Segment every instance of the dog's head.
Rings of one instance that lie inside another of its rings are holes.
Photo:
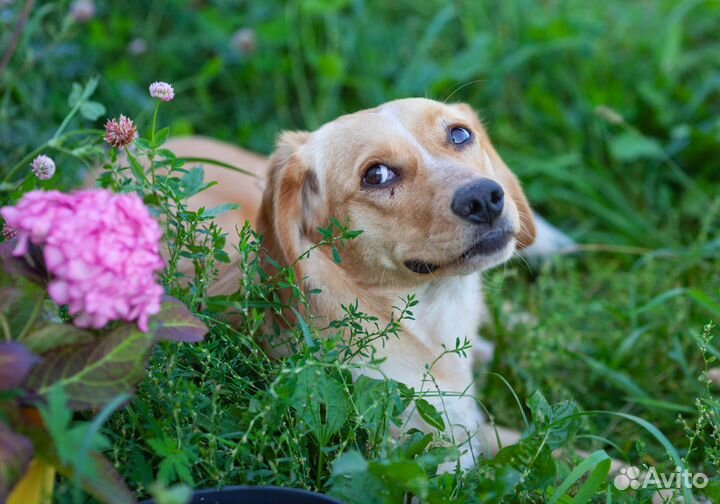
[[[343,252],[343,268],[362,281],[384,280],[425,281],[433,277],[463,274],[492,267],[508,259],[516,248],[526,247],[534,241],[535,229],[532,214],[518,180],[496,153],[478,117],[470,107],[463,104],[449,105],[426,99],[403,99],[338,118],[312,133],[296,132],[282,134],[273,157],[258,225],[287,265],[319,239],[316,229],[335,217],[342,222],[349,219],[351,228],[364,230]]]

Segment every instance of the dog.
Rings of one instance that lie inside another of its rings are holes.
[[[463,448],[462,467],[471,467],[478,456],[486,456],[519,439],[519,433],[489,426],[476,401],[472,358],[453,352],[437,357],[466,338],[476,346],[484,347],[477,331],[487,317],[482,296],[482,272],[504,263],[536,240],[536,223],[520,182],[496,152],[478,115],[467,104],[447,104],[423,98],[407,98],[339,117],[312,132],[283,132],[269,160],[218,141],[197,137],[175,139],[166,146],[178,156],[213,158],[251,171],[257,179],[212,165],[205,166],[209,179],[219,182],[190,201],[194,208],[237,202],[241,209],[220,216],[217,223],[232,236],[247,219],[262,237],[266,254],[283,266],[294,265],[304,291],[321,290],[307,298],[313,319],[326,322],[343,318],[341,306],[358,302],[359,310],[378,317],[381,326],[389,321],[401,298],[413,293],[420,303],[413,309],[414,320],[402,320],[402,333],[374,349],[381,362],[378,370],[367,369],[360,372],[375,378],[391,378],[428,394],[426,398],[443,415],[449,436]],[[323,238],[316,229],[333,217],[364,233],[345,244],[339,265],[327,247],[320,247],[300,263],[294,260]],[[212,292],[229,293],[237,288],[239,273],[232,262],[222,273]],[[416,412],[407,412],[405,427],[430,432],[434,430]]]

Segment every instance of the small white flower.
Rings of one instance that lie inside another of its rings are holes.
[[[127,48],[128,52],[132,55],[137,56],[144,54],[147,50],[147,43],[145,39],[139,37],[134,39],[129,43]]]
[[[43,180],[48,180],[52,178],[56,170],[55,162],[49,157],[45,155],[38,155],[33,161],[31,165],[33,173],[38,179]]]
[[[93,0],[75,0],[70,7],[70,15],[74,21],[81,23],[86,22],[94,18],[96,11],[96,7]]]
[[[255,31],[251,28],[241,28],[232,34],[231,43],[231,47],[238,53],[245,55],[249,55],[255,52],[256,48],[256,36]]]
[[[171,101],[174,97],[174,91],[173,87],[169,83],[163,82],[155,82],[150,85],[149,90],[151,97],[160,99],[162,101],[167,102]]]

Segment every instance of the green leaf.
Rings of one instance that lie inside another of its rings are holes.
[[[152,150],[152,146],[149,140],[146,139],[141,137],[135,140],[135,145],[141,150],[146,151],[150,151]]]
[[[439,465],[448,462],[456,463],[459,459],[461,455],[460,450],[454,446],[440,446],[432,448],[425,453],[417,457],[417,461],[424,470],[429,471],[436,472]]]
[[[712,312],[715,317],[720,317],[720,301],[717,300],[711,297],[703,291],[696,289],[690,289],[688,292],[689,297],[698,304],[709,311]]]
[[[496,504],[504,502],[504,498],[514,493],[515,488],[520,484],[523,475],[521,471],[509,466],[496,464],[491,460],[481,460],[477,470],[469,473],[470,482],[472,485],[472,502],[480,502],[484,504]]]
[[[71,108],[75,106],[80,100],[83,94],[83,87],[77,82],[72,83],[72,88],[71,92],[68,97],[68,104]]]
[[[61,346],[81,344],[90,342],[94,340],[93,334],[70,324],[51,324],[43,327],[30,333],[20,341],[35,353],[41,354]]]
[[[190,312],[184,303],[170,296],[164,296],[160,312],[151,318],[153,320],[161,323],[159,328],[155,332],[157,339],[189,343],[202,341],[209,330],[207,326]]]
[[[661,159],[665,156],[661,145],[656,139],[647,137],[637,132],[626,131],[616,136],[611,139],[609,146],[611,156],[618,161],[627,162],[635,161],[641,159]]]
[[[581,425],[579,410],[575,402],[566,401],[550,406],[542,394],[537,390],[528,401],[528,405],[531,409],[534,421],[530,428],[531,434],[543,436],[549,448],[553,450],[563,445],[576,434]]]
[[[11,309],[12,306],[19,301],[22,297],[22,292],[19,288],[15,287],[0,287],[0,312],[5,312]]]
[[[61,347],[44,356],[43,362],[34,369],[27,382],[28,387],[35,390],[42,395],[47,395],[51,388],[59,384],[66,392],[71,407],[78,410],[101,407],[118,395],[124,393],[131,393],[135,385],[143,379],[145,372],[145,364],[155,339],[153,332],[144,333],[138,330],[135,325],[125,324],[92,343]]]
[[[400,445],[401,450],[403,451],[406,457],[413,458],[423,453],[433,440],[433,434],[428,434],[418,430],[411,430],[403,439]]]
[[[87,101],[80,106],[80,114],[86,119],[91,121],[95,121],[106,113],[106,109],[101,103],[93,101]]]
[[[338,250],[336,246],[333,246],[332,249],[332,253],[333,259],[336,264],[341,264],[342,260]]]
[[[313,338],[309,327],[307,323],[299,312],[294,306],[289,306],[294,313],[300,326],[304,341],[307,346],[312,349],[316,348],[317,344]]]
[[[236,204],[229,203],[227,204],[223,204],[213,208],[209,209],[205,209],[203,213],[203,217],[207,217],[214,218],[225,213],[229,211],[235,210],[240,208],[240,205]]]
[[[565,401],[553,405],[551,409],[551,414],[552,422],[548,427],[547,443],[552,451],[565,444],[572,438],[573,438],[581,426],[581,420],[577,404],[572,401]]]
[[[424,470],[416,461],[404,459],[397,460],[383,459],[371,461],[369,464],[369,471],[384,480],[389,481],[389,485],[405,491],[410,491],[421,496],[427,492],[428,481]]]
[[[603,482],[607,479],[611,466],[612,460],[602,449],[593,453],[581,462],[566,478],[561,485],[557,487],[548,502],[548,504],[554,504],[559,501],[574,484],[578,482],[583,475],[592,470],[590,477],[576,494],[573,504],[584,504],[589,501]]]
[[[710,502],[720,502],[720,481],[709,481],[707,486],[703,490],[703,494],[710,499]]]
[[[155,137],[155,148],[162,146],[167,140],[169,136],[170,132],[170,127],[166,127],[156,132]]]
[[[181,180],[182,195],[187,198],[200,192],[208,186],[207,184],[203,182],[204,178],[204,169],[201,167],[195,167],[185,173],[185,174]]]
[[[127,156],[130,166],[130,168],[136,180],[139,182],[147,180],[144,169],[139,163],[135,157],[131,155]]]
[[[33,447],[30,440],[10,430],[4,423],[0,422],[0,502],[4,502],[14,486],[26,471],[29,465],[33,455]]]
[[[445,431],[445,424],[441,415],[434,406],[424,399],[419,398],[415,400],[416,407],[422,419],[432,427],[441,431]]]
[[[533,421],[539,426],[547,425],[552,419],[552,409],[547,401],[540,391],[538,389],[530,398],[527,403],[532,413]]]
[[[39,362],[39,358],[32,353],[25,345],[15,342],[0,342],[0,391],[10,390],[21,386],[29,374],[32,368]]]
[[[522,484],[523,488],[530,490],[543,489],[554,482],[557,472],[557,468],[551,451],[542,432],[520,440],[517,444],[501,449],[492,461],[494,466],[509,466],[521,474],[530,471]]]
[[[180,480],[191,485],[195,485],[190,469],[192,465],[192,459],[196,458],[194,451],[191,447],[181,448],[177,442],[163,435],[162,437],[148,440],[148,443],[156,454],[163,458],[158,467],[158,478],[162,483],[167,484]]]
[[[353,450],[343,454],[334,461],[332,471],[333,476],[342,475],[348,475],[365,472],[368,466],[368,462],[364,458],[358,451]]]
[[[389,421],[403,410],[404,406],[395,382],[391,380],[381,380],[360,376],[353,385],[353,400],[361,425],[370,431],[382,435]]]
[[[350,412],[350,405],[347,391],[337,379],[327,374],[323,369],[311,366],[303,367],[297,376],[293,394],[290,398],[290,404],[321,444],[325,445],[331,436],[340,430],[345,424]]]
[[[68,479],[79,479],[79,483],[83,490],[98,500],[106,504],[136,504],[137,502],[135,498],[115,469],[112,463],[99,453],[91,452],[88,458],[88,462],[92,468],[91,472],[92,478],[87,477],[75,478],[73,471],[66,466],[58,468],[60,473],[64,475]]]

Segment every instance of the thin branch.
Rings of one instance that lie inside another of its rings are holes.
[[[35,0],[27,0],[24,8],[20,15],[10,42],[6,50],[0,63],[0,74],[2,74],[9,63],[14,53],[21,35],[30,13],[34,6]]]

